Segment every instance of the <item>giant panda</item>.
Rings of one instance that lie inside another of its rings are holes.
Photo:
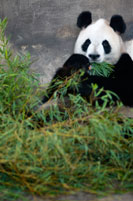
[[[82,68],[84,70],[84,74],[81,78],[80,82],[76,90],[71,88],[68,90],[68,94],[70,93],[75,94],[79,94],[85,98],[89,101],[89,97],[92,91],[92,84],[97,84],[99,88],[104,88],[105,90],[109,90],[117,94],[124,105],[133,106],[133,62],[130,56],[127,52],[127,48],[120,35],[126,31],[126,25],[121,15],[116,15],[112,16],[110,22],[104,19],[99,19],[95,22],[92,22],[91,12],[85,11],[78,16],[77,21],[77,25],[81,30],[79,34],[75,43],[74,52],[68,59],[64,64],[63,67],[58,69],[55,74],[48,89],[48,95],[43,98],[43,103],[45,103],[52,95],[57,88],[55,86],[51,91],[51,86],[56,83],[56,78],[63,80],[67,77],[71,76],[73,73]],[[114,70],[109,77],[98,76],[96,75],[92,75],[88,72],[88,68],[90,64],[94,62],[99,63],[104,62],[104,61],[110,64],[114,65]],[[116,100],[116,97],[113,98]]]

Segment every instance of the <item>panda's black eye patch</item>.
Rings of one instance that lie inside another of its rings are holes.
[[[87,50],[87,49],[91,43],[90,39],[88,39],[83,43],[82,48],[82,49],[85,53]]]
[[[105,39],[102,43],[105,53],[108,54],[111,52],[111,47],[108,41],[106,40]]]

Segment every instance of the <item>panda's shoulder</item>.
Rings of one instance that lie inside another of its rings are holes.
[[[124,45],[125,43],[125,49],[128,54],[129,54],[133,61],[133,38],[132,40],[126,41],[125,41]]]
[[[119,61],[115,64],[115,75],[119,77],[121,76],[126,78],[127,76],[130,80],[130,77],[132,77],[133,73],[133,61],[129,54],[127,53],[123,53],[120,57]]]

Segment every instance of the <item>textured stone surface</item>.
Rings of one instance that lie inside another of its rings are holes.
[[[7,35],[10,35],[13,43],[19,50],[24,51],[28,51],[32,54],[32,59],[35,61],[32,66],[32,69],[34,69],[41,74],[41,79],[42,83],[50,81],[51,77],[57,68],[60,67],[73,51],[73,46],[77,35],[79,30],[76,26],[77,15],[84,10],[89,10],[92,12],[94,21],[100,17],[104,17],[108,19],[114,14],[121,14],[124,18],[128,24],[126,35],[123,37],[127,39],[133,37],[133,0],[95,0],[0,0],[0,17],[7,17],[8,19]]]

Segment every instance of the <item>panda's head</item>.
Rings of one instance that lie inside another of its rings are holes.
[[[104,19],[100,19],[93,23],[92,22],[91,14],[89,11],[85,11],[80,14],[77,20],[77,26],[82,29],[81,30],[79,34],[75,44],[74,53],[82,54],[89,58],[90,63],[91,62],[95,62],[100,63],[104,61],[105,61],[111,64],[116,64],[124,50],[124,44],[120,35],[121,34],[125,32],[126,28],[125,22],[124,22],[123,18],[119,15],[115,15],[111,17],[110,23]]]

